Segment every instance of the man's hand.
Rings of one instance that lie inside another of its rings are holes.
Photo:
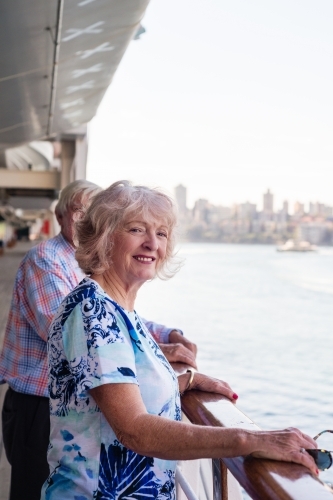
[[[182,335],[176,330],[172,330],[169,335],[169,344],[159,344],[159,346],[169,362],[178,362],[187,364],[193,368],[197,369],[196,359],[197,349],[197,345],[191,342]]]
[[[197,348],[196,344],[192,343],[177,330],[172,330],[169,335],[169,343],[173,344],[174,343],[182,344],[183,345],[194,354],[194,358],[196,358],[197,352]]]

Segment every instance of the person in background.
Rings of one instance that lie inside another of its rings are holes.
[[[0,383],[8,383],[9,387],[5,396],[2,413],[2,425],[4,446],[11,470],[10,500],[39,500],[41,487],[50,472],[46,457],[49,440],[49,407],[47,373],[47,334],[53,316],[61,302],[85,276],[75,258],[75,250],[73,240],[74,222],[80,218],[92,197],[101,191],[100,187],[83,179],[73,182],[62,190],[55,212],[62,231],[57,236],[39,244],[28,251],[19,268],[16,276],[11,304],[0,361]],[[185,338],[180,330],[170,328],[147,321],[146,325],[171,361],[180,361],[195,367],[196,346]]]
[[[86,213],[77,225],[77,261],[87,275],[61,304],[50,327],[48,342],[50,411],[51,428],[48,455],[50,474],[42,489],[41,500],[102,500],[121,498],[175,500],[175,474],[176,460],[232,457],[251,454],[261,457],[300,463],[316,474],[315,462],[304,449],[317,447],[315,441],[296,429],[270,432],[195,425],[181,422],[180,392],[195,389],[223,394],[233,401],[238,398],[228,384],[194,371],[177,376],[135,310],[136,293],[146,281],[159,277],[167,278],[175,274],[174,257],[176,214],[172,200],[160,191],[132,185],[127,181],[119,181],[96,195]]]

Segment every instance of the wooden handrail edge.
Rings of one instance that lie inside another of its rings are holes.
[[[250,457],[220,458],[223,462],[253,500],[333,500],[333,490],[303,466],[293,463],[260,459]],[[185,393],[181,398],[182,410],[191,423],[198,425],[216,426],[255,430],[261,430],[256,424],[225,397],[215,394],[192,390]],[[179,374],[184,372],[184,365],[178,364],[173,364],[175,371]]]

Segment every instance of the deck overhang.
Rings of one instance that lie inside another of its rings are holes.
[[[0,151],[12,147],[35,140],[55,137],[90,121],[94,115],[129,43],[137,31],[149,0],[30,0],[2,0],[0,8],[0,45],[1,49],[0,62]]]

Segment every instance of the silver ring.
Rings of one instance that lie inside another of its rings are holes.
[[[305,448],[301,447],[300,449],[300,453],[305,453],[306,449],[305,451]]]

